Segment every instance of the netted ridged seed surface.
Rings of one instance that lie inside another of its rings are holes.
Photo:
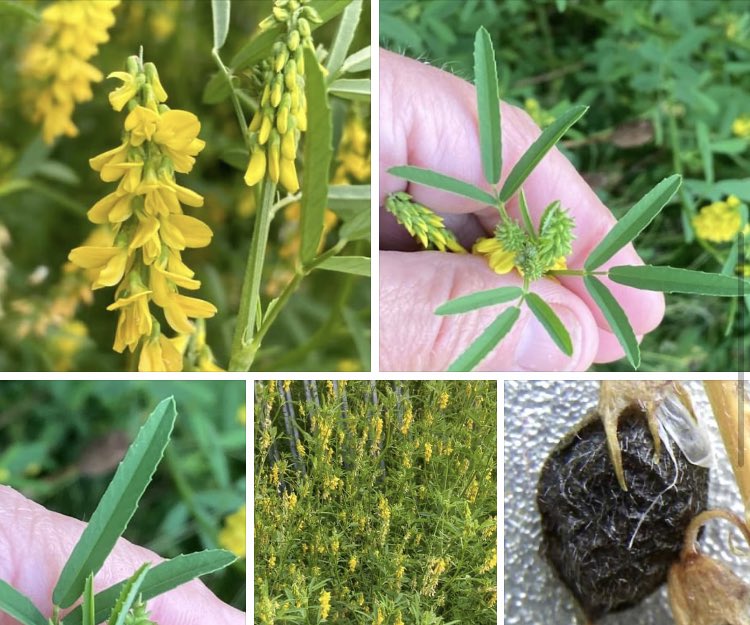
[[[507,381],[505,385],[505,444],[504,453],[505,475],[504,491],[505,520],[504,556],[505,624],[510,625],[525,625],[529,623],[553,623],[557,625],[583,625],[569,592],[558,579],[549,565],[539,554],[541,535],[540,517],[536,504],[536,488],[543,463],[563,435],[573,428],[597,404],[599,382]],[[707,428],[714,447],[714,465],[711,470],[708,507],[723,507],[743,515],[743,506],[732,475],[730,464],[723,446],[701,383],[685,382],[693,400],[699,420]],[[673,625],[665,585],[635,608],[602,618],[598,623],[602,625]],[[731,532],[728,524],[714,521],[708,525],[701,543],[701,551],[718,557],[746,579],[750,579],[750,559],[731,555],[726,547],[730,533],[736,546],[743,547],[743,541],[736,532]]]

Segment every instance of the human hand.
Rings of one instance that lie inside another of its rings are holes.
[[[497,210],[455,195],[411,183],[387,174],[389,167],[406,164],[432,169],[488,189],[481,171],[474,86],[445,72],[386,51],[380,51],[380,207],[390,193],[407,190],[416,201],[446,216],[446,224],[467,247],[478,237],[491,232],[498,218]],[[444,370],[497,315],[497,307],[485,308],[456,317],[437,317],[433,310],[449,299],[484,289],[523,284],[516,272],[500,276],[493,272],[482,257],[425,251],[408,253],[417,246],[391,215],[380,208],[380,370]],[[622,357],[624,352],[578,276],[536,281],[532,287],[555,311],[569,331],[574,346],[571,358],[562,353],[536,319],[525,309],[515,327],[480,365],[478,369],[545,371],[586,369],[594,362],[607,362]],[[524,190],[532,217],[537,223],[546,205],[558,199],[575,221],[573,252],[568,258],[570,268],[580,268],[587,256],[615,223],[613,216],[561,152],[553,149],[526,180]],[[639,337],[656,327],[664,315],[664,299],[660,293],[645,292],[602,279],[622,306]],[[502,103],[503,179],[540,132],[525,112]],[[630,244],[602,267],[643,264]],[[509,213],[518,216],[516,199],[509,201]]]
[[[50,615],[52,610],[52,590],[69,555],[86,525],[82,522],[48,510],[24,497],[9,487],[0,485],[0,576],[0,580],[4,580],[30,598],[43,614]],[[160,625],[195,625],[206,623],[221,625],[245,625],[245,614],[220,600],[201,582],[196,580],[185,584],[148,602],[151,620]],[[95,593],[131,576],[145,562],[158,563],[164,560],[150,551],[120,538],[115,548],[94,580]],[[18,622],[0,611],[0,625],[14,625]]]

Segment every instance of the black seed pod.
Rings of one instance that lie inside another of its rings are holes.
[[[588,618],[593,621],[606,614],[634,606],[665,582],[671,564],[678,560],[685,531],[692,518],[707,507],[708,470],[689,463],[680,450],[673,444],[674,461],[663,445],[659,464],[653,463],[654,447],[644,414],[635,408],[630,408],[621,414],[619,425],[619,439],[627,491],[620,488],[608,454],[605,434],[599,416],[595,414],[584,420],[579,429],[565,437],[547,459],[541,473],[538,485],[537,500],[542,522],[542,540],[541,551],[573,594]]]

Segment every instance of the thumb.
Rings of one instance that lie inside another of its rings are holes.
[[[484,259],[469,255],[446,254],[437,252],[380,252],[380,363],[382,371],[414,371],[445,370],[479,335],[496,317],[505,305],[484,308],[461,315],[443,317],[434,315],[435,308],[450,299],[477,291],[511,285],[520,286],[521,280],[515,273],[499,276],[489,269]],[[540,280],[533,285],[533,290],[550,304],[569,332],[573,345],[573,354],[569,358],[560,350],[541,325],[525,306],[512,330],[476,369],[488,371],[575,371],[588,369],[595,356],[598,346],[598,328],[590,311],[580,298],[553,280]]]
[[[84,523],[51,511],[27,499],[9,487],[0,486],[0,578],[31,599],[44,615],[49,616],[52,611],[52,592],[67,559],[85,527]],[[219,600],[201,581],[194,580],[148,602],[151,620],[162,625],[200,625],[207,623],[222,625],[244,625],[245,614]],[[143,563],[150,562],[156,564],[164,560],[151,551],[120,539],[93,581],[96,593],[131,576]],[[0,611],[0,625],[16,625],[17,621]]]

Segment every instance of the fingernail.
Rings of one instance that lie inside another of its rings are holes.
[[[581,327],[577,318],[570,309],[563,307],[555,307],[555,311],[570,335],[573,347],[573,353],[571,357],[565,355],[548,334],[545,328],[531,313],[525,327],[522,332],[516,351],[516,364],[519,370],[542,372],[547,371],[566,371],[573,370],[578,363],[581,340]]]

